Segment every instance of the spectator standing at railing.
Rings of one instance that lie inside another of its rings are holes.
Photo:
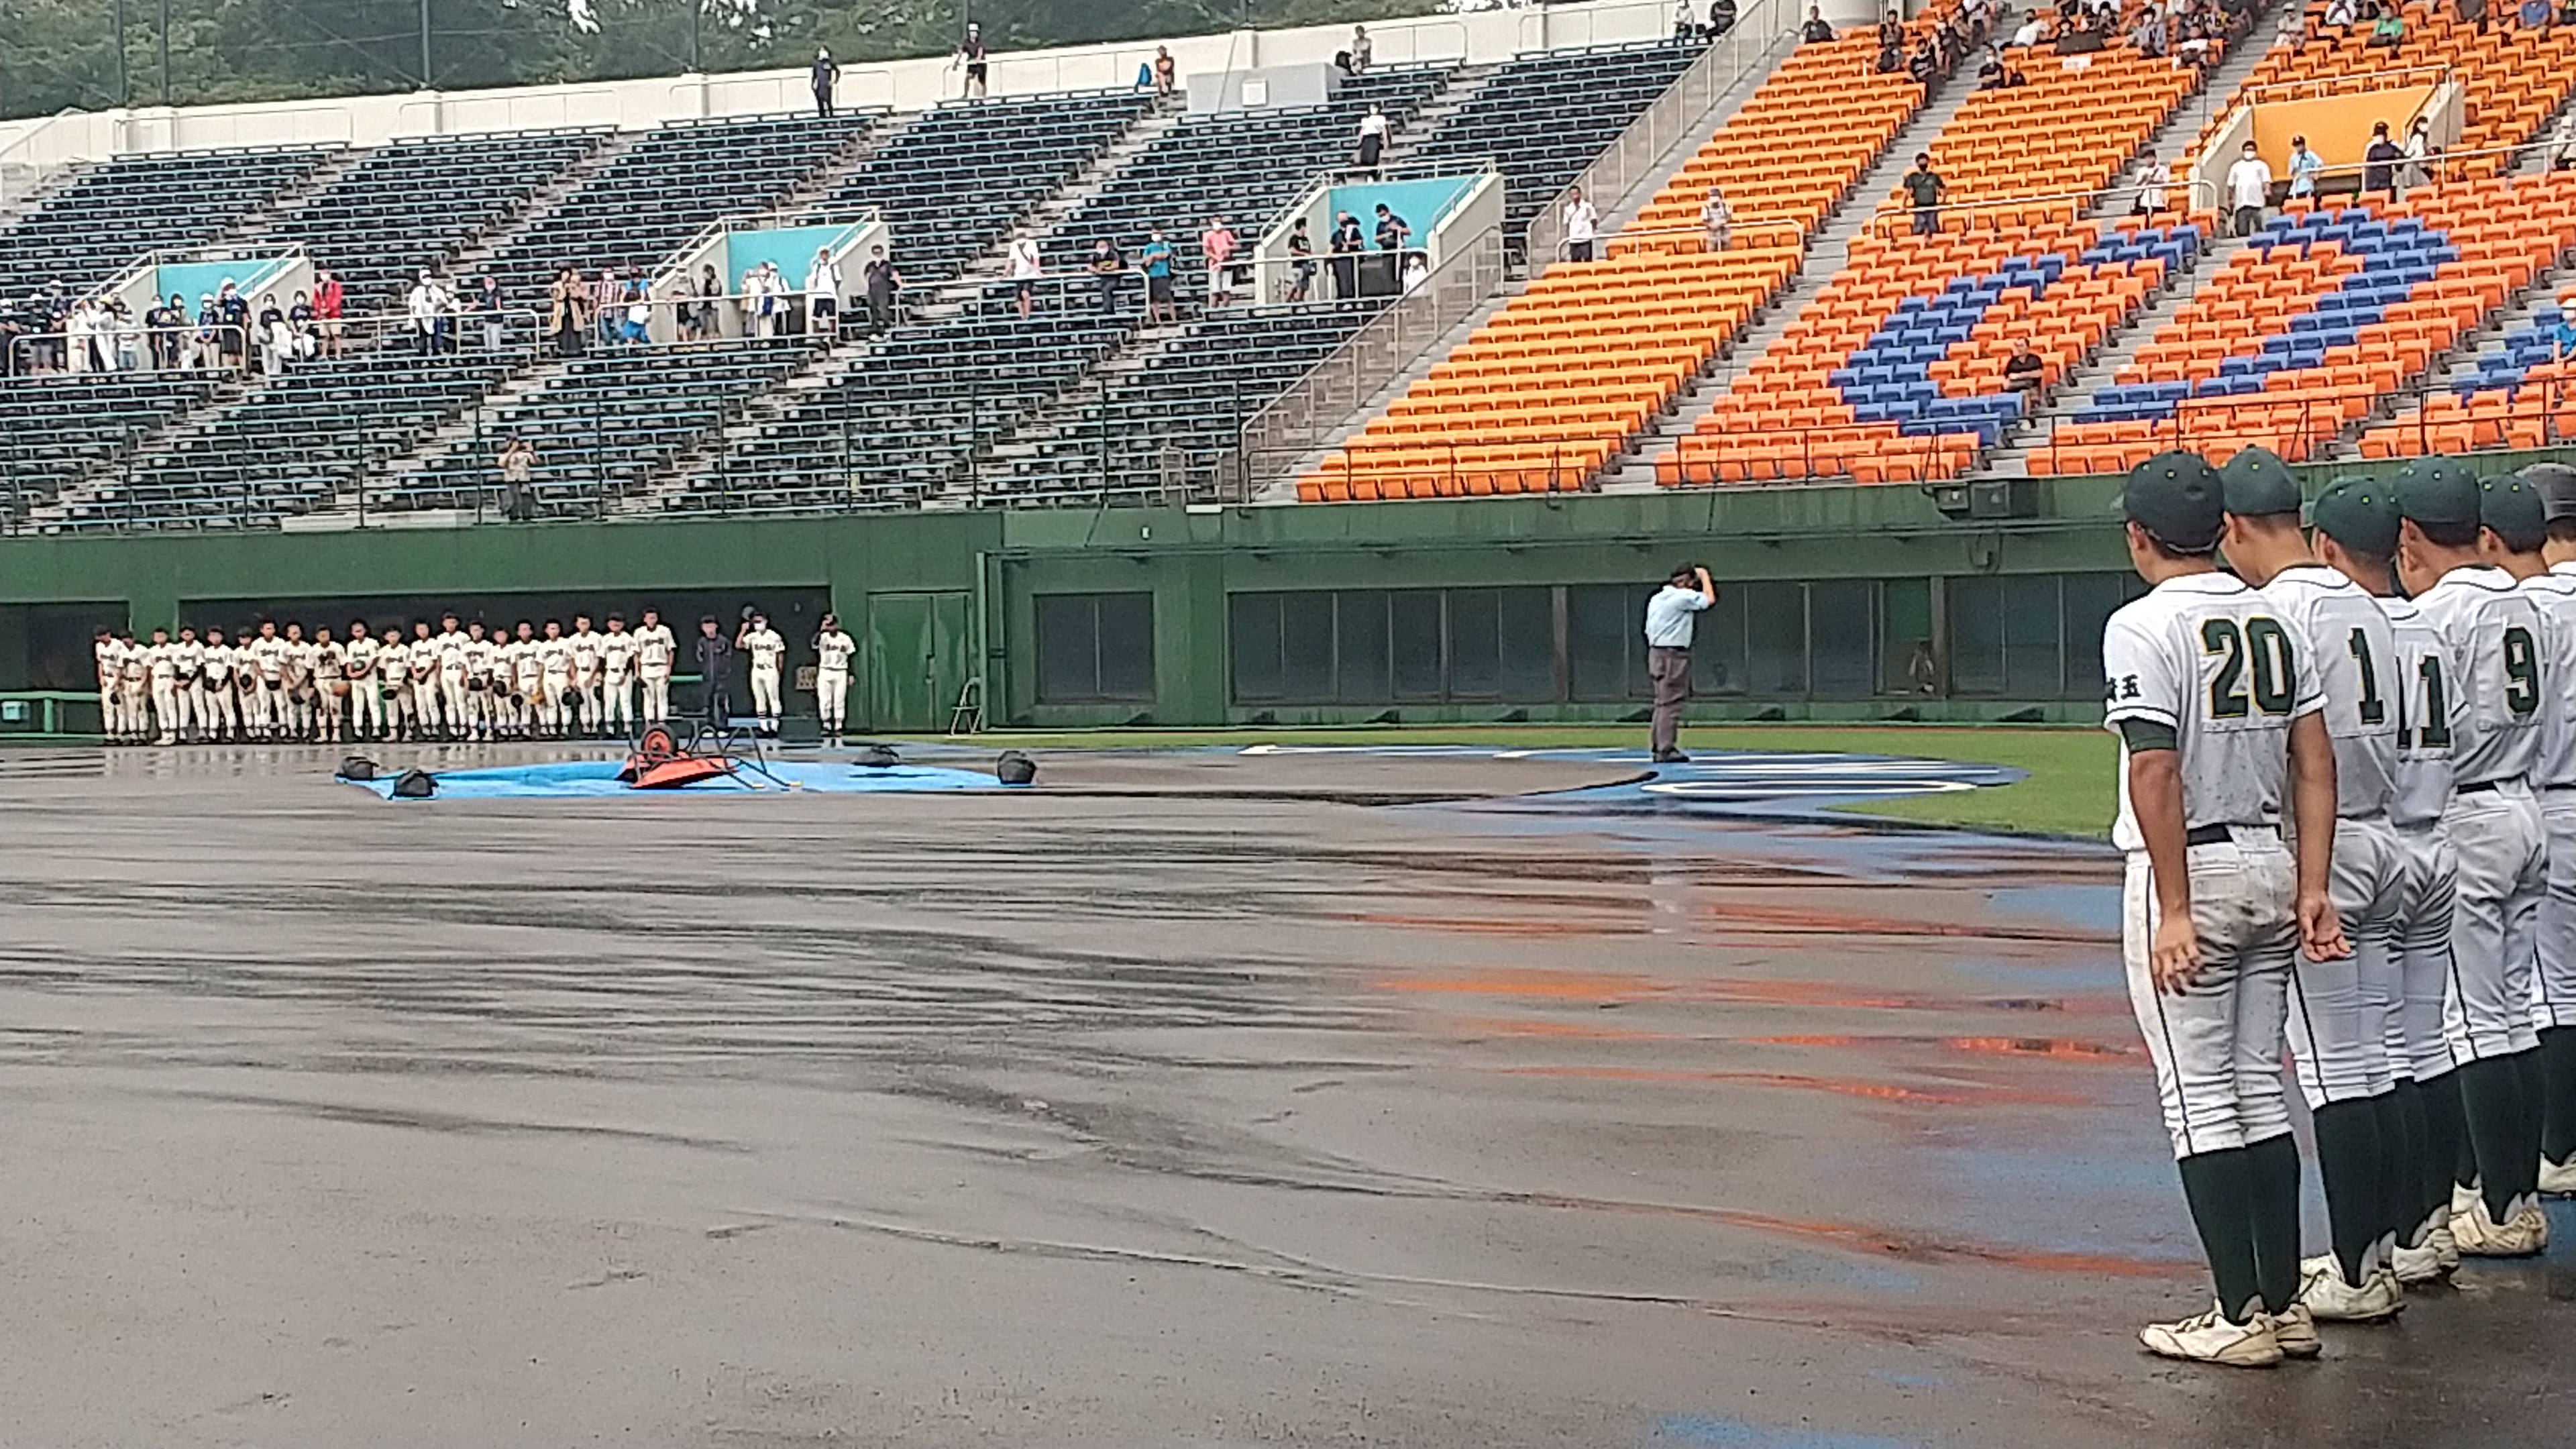
[[[1211,217],[1199,239],[1207,273],[1208,304],[1212,307],[1226,306],[1231,302],[1234,288],[1234,258],[1239,248],[1239,240],[1222,215]]]
[[[151,310],[146,316],[153,366],[156,371],[178,371],[188,318],[183,295],[173,293],[166,303]]]
[[[1317,271],[1314,248],[1306,218],[1300,217],[1294,222],[1286,247],[1290,260],[1290,280],[1286,301],[1292,304],[1303,303],[1311,299]]]
[[[190,368],[201,370],[214,370],[222,365],[223,355],[219,340],[222,328],[222,317],[214,294],[202,294],[191,344]]]
[[[604,345],[613,345],[621,321],[620,306],[626,289],[614,266],[603,266],[597,278],[591,285],[589,311],[598,333],[598,340]]]
[[[1148,326],[1178,321],[1178,311],[1173,295],[1173,249],[1161,231],[1149,231],[1149,241],[1139,258],[1146,278]]]
[[[721,336],[720,307],[724,294],[724,285],[714,265],[704,264],[694,294],[697,299],[694,306],[684,309],[684,316],[693,316],[694,340],[715,340]]]
[[[474,309],[481,317],[484,349],[497,355],[505,348],[507,330],[504,315],[504,299],[499,281],[489,270],[481,272],[474,285],[473,299]]]
[[[1031,317],[1035,308],[1037,284],[1043,274],[1043,258],[1039,243],[1033,235],[1024,232],[1014,237],[1009,247],[1006,260],[1006,275],[1014,287],[1015,303],[1020,317],[1024,322]]]
[[[1373,172],[1379,168],[1388,132],[1388,121],[1378,104],[1372,102],[1360,119],[1357,126],[1356,169]]]
[[[580,356],[585,331],[582,315],[586,294],[575,270],[568,266],[559,271],[549,290],[546,330],[552,340],[556,356],[561,359]]]
[[[340,355],[345,298],[344,285],[330,269],[317,269],[314,301],[320,350],[324,355],[335,358]]]
[[[1835,33],[1832,26],[1821,18],[1820,7],[1811,6],[1808,17],[1800,29],[1801,43],[1820,43],[1832,41]]]
[[[1355,299],[1359,294],[1357,269],[1359,255],[1364,249],[1364,239],[1356,217],[1346,211],[1338,216],[1329,245],[1336,300]]]
[[[223,325],[215,340],[226,365],[237,369],[245,362],[251,319],[248,300],[241,295],[235,282],[227,277],[220,285],[216,300],[217,309]]]
[[[2273,174],[2267,163],[2263,161],[2254,142],[2249,140],[2243,145],[2239,159],[2231,165],[2227,175],[2227,190],[2236,237],[2251,237],[2261,226],[2269,203]]]
[[[837,336],[839,300],[842,293],[843,274],[827,248],[819,248],[809,266],[805,279],[807,334],[811,336],[825,339],[827,344]]]
[[[1726,252],[1731,242],[1731,211],[1719,187],[1712,184],[1701,208],[1705,252],[1714,253]]]
[[[2430,161],[2436,150],[2430,140],[2429,117],[2418,116],[2412,125],[2402,148],[2405,164],[2400,170],[2399,185],[2401,190],[2424,185],[2431,179]]]
[[[424,267],[418,273],[415,282],[406,295],[406,314],[422,356],[433,355],[440,351],[441,331],[446,325],[447,300],[430,271]]]
[[[2142,217],[2151,217],[2165,210],[2168,203],[2168,190],[2172,181],[2172,168],[2156,153],[2150,151],[2138,175],[2138,189],[2131,214]]]
[[[979,24],[969,23],[964,37],[952,58],[951,70],[963,68],[964,78],[961,87],[961,98],[979,100],[986,99],[988,80],[988,55]]]
[[[820,47],[810,69],[810,85],[820,118],[830,118],[834,113],[834,94],[840,72],[827,47]]]
[[[2292,149],[2287,164],[2289,176],[2287,196],[2293,198],[2314,198],[2317,179],[2324,166],[2322,158],[2310,148],[2304,135],[2295,135],[2292,141]]]
[[[863,270],[863,287],[866,295],[872,331],[881,332],[893,325],[898,295],[904,280],[881,243],[871,247],[871,255]]]
[[[1115,312],[1118,279],[1125,269],[1124,258],[1110,238],[1104,236],[1096,238],[1087,265],[1095,280],[1097,307],[1102,314]]]
[[[651,301],[648,284],[640,278],[630,283],[622,309],[621,342],[630,348],[644,346],[650,341]]]
[[[2365,150],[2362,189],[2366,193],[2384,192],[2392,203],[2397,197],[2397,168],[2406,153],[2391,140],[2387,123],[2382,121],[2374,124],[2371,142]]]
[[[1917,155],[1913,169],[1902,178],[1901,185],[1911,201],[1913,210],[1912,229],[1915,235],[1936,235],[1939,231],[1939,208],[1947,190],[1947,183],[1934,168],[1931,154],[1924,152]]]
[[[1403,251],[1410,244],[1411,230],[1408,222],[1399,215],[1392,212],[1388,204],[1381,202],[1375,208],[1377,218],[1375,232],[1376,245],[1381,252],[1393,253]]]
[[[1373,65],[1373,42],[1363,25],[1355,25],[1349,48],[1351,74],[1355,76],[1366,74]]]
[[[1599,213],[1578,186],[1569,190],[1569,200],[1562,209],[1560,218],[1568,260],[1586,262],[1594,260]]]

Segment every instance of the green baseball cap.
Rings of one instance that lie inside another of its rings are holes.
[[[2396,554],[2401,516],[2394,488],[2388,483],[2349,475],[2332,481],[2310,509],[2310,521],[2319,533],[2351,551],[2376,559],[2387,560]]]
[[[2127,473],[2121,500],[2123,515],[2169,548],[2191,553],[2214,548],[2222,531],[2224,483],[2217,470],[2197,454],[2184,451],[2166,451],[2147,459]]]
[[[2540,463],[2523,468],[2515,475],[2540,491],[2547,521],[2551,523],[2576,520],[2576,467],[2558,463]]]
[[[2500,475],[2480,480],[2480,525],[2494,532],[2507,548],[2517,552],[2535,552],[2545,544],[2547,536],[2547,520],[2544,502],[2539,491],[2516,476]]]
[[[2480,521],[2479,487],[2474,477],[2461,465],[2445,458],[2418,459],[2405,465],[2397,475],[2395,491],[2402,517],[2420,524],[2476,526]]]
[[[2224,512],[2247,518],[2300,512],[2303,500],[2300,485],[2283,460],[2274,452],[2258,446],[2240,449],[2222,469]]]

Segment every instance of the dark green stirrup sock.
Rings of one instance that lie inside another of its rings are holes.
[[[2393,1150],[2383,1121],[2383,1169],[2387,1184],[2386,1213],[2401,1245],[2418,1246],[2415,1235],[2431,1209],[2422,1201],[2423,1163],[2430,1143],[2422,1090],[2412,1079],[2400,1079],[2390,1097],[2399,1126]]]
[[[2366,1277],[2365,1259],[2384,1229],[2385,1188],[2378,1114],[2374,1100],[2359,1099],[2325,1104],[2312,1113],[2317,1156],[2325,1194],[2333,1252],[2348,1285],[2359,1288]]]
[[[2424,1156],[2418,1164],[2421,1180],[2418,1204],[2420,1216],[2428,1218],[2437,1212],[2447,1215],[2462,1162],[2468,1152],[2465,1119],[2459,1087],[2460,1072],[2455,1069],[2419,1085],[2419,1099],[2424,1109],[2427,1132]]]
[[[2212,1273],[2218,1303],[2223,1313],[2239,1323],[2264,1306],[2256,1263],[2251,1206],[2251,1182],[2246,1149],[2235,1148],[2183,1157],[2178,1164],[2186,1199]]]
[[[2576,1027],[2555,1027],[2542,1031],[2540,1054],[2543,1156],[2553,1163],[2564,1163],[2576,1156]]]

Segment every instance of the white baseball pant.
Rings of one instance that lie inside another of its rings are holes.
[[[2544,897],[2537,916],[2537,968],[2534,979],[2533,1018],[2535,1030],[2576,1027],[2576,787],[2561,787],[2544,790],[2538,799],[2543,822],[2547,865]]]
[[[755,714],[767,720],[776,721],[782,713],[781,675],[779,670],[754,667],[749,673],[750,690]]]
[[[571,686],[569,677],[548,675],[543,679],[540,710],[540,722],[548,731],[559,733],[564,729],[568,713],[567,700]]]
[[[221,737],[229,739],[237,735],[239,727],[233,687],[229,679],[221,683],[208,685],[199,707],[206,735],[210,738]]]
[[[2518,780],[2455,793],[2443,821],[2458,861],[2452,966],[2445,1008],[2445,1032],[2455,1062],[2482,1060],[2530,1050],[2538,1044],[2533,1019],[2539,908],[2547,889],[2548,867],[2540,808],[2527,789]]]
[[[443,721],[442,692],[437,678],[435,674],[427,678],[416,678],[409,682],[412,716],[421,732],[433,734],[440,730]]]
[[[625,674],[608,674],[603,677],[602,685],[601,722],[607,730],[619,734],[632,732],[635,715],[631,680]]]
[[[2452,964],[2457,862],[2448,837],[2438,824],[2398,831],[2408,864],[2407,887],[2397,945],[2402,995],[2400,1007],[2391,1017],[2391,1060],[2421,1083],[2436,1080],[2455,1066],[2444,1024]]]
[[[2400,918],[2410,884],[2410,866],[2403,846],[2384,818],[2337,820],[2329,890],[2354,954],[2331,963],[2299,958],[2290,986],[2287,1031],[2296,1079],[2309,1106],[2374,1097],[2394,1089],[2396,1071],[2389,1052],[2390,1018],[2402,995],[2398,949]]]
[[[669,714],[670,674],[648,672],[639,676],[642,696],[641,717],[646,725],[667,724]]]
[[[386,716],[382,692],[372,679],[360,679],[351,681],[350,694],[352,708],[351,721],[353,733],[370,732],[380,735],[385,732]]]
[[[195,737],[204,738],[211,720],[207,706],[208,694],[203,679],[193,679],[181,687],[178,703],[183,726]]]
[[[177,738],[179,717],[178,690],[176,679],[155,679],[150,682],[151,705],[159,739],[169,743]]]
[[[827,733],[839,733],[845,722],[846,699],[849,683],[849,672],[845,670],[818,670],[816,677],[816,692],[823,730]]]
[[[120,705],[124,717],[126,734],[131,738],[140,739],[147,737],[151,730],[151,721],[147,712],[148,691],[144,681],[121,681],[119,688]]]
[[[2144,851],[2129,855],[2124,885],[2124,950],[2131,1001],[2156,1072],[2163,1115],[2177,1158],[2258,1144],[2292,1130],[2280,1067],[2287,993],[2297,951],[2294,862],[2278,838],[2260,829],[2238,829],[2230,841],[2194,846],[2188,852],[2194,918],[2203,964],[2199,978],[2178,994],[2160,991],[2150,971],[2150,951],[2158,915],[2150,863]]]
[[[467,733],[473,713],[464,672],[461,668],[451,670],[442,668],[439,678],[442,713],[448,732],[452,735],[461,736]]]
[[[122,715],[123,707],[120,683],[112,679],[101,681],[98,688],[101,715],[102,733],[110,739],[120,738],[125,732]]]

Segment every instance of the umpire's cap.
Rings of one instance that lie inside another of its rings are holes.
[[[2168,548],[2185,552],[2204,552],[2216,546],[2222,529],[2224,484],[2218,472],[2196,453],[2169,450],[2149,458],[2128,472],[2121,498],[2123,515]]]
[[[2221,470],[2224,509],[2227,513],[2250,518],[2299,512],[2302,504],[2301,488],[2285,462],[2270,450],[2258,446],[2240,449]]]
[[[2419,524],[2477,526],[2481,520],[2478,482],[2461,464],[2439,457],[2413,461],[2401,468],[2396,481],[2396,494],[2402,516]]]
[[[2335,479],[2319,496],[2310,513],[2311,522],[2319,533],[2352,552],[2382,561],[2394,556],[2399,540],[2400,512],[2392,485],[2354,475]]]
[[[2576,521],[2576,468],[2566,464],[2550,462],[2531,465],[2519,471],[2517,476],[2538,490],[2542,498],[2547,522]]]
[[[2547,539],[2546,515],[2541,493],[2517,476],[2501,475],[2480,480],[2480,525],[2493,532],[2508,549],[2520,553],[2538,552]]]

